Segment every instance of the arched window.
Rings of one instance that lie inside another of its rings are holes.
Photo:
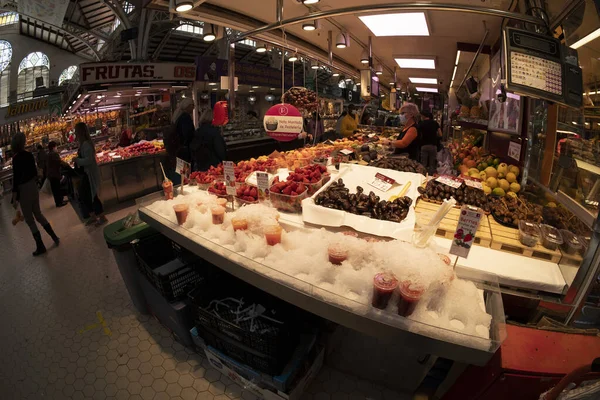
[[[4,40],[0,40],[0,107],[4,107],[8,105],[9,88],[10,76],[10,66],[12,55],[12,47],[9,42]]]
[[[2,12],[4,13],[0,13],[0,26],[2,26],[14,24],[18,22],[19,20],[19,14],[15,12]]]
[[[21,61],[18,70],[18,80],[17,95],[19,100],[32,98],[34,89],[35,90],[38,85],[36,83],[37,78],[43,78],[43,86],[49,87],[49,73],[50,63],[48,58],[43,52],[32,52]]]
[[[74,65],[70,66],[64,70],[63,71],[60,75],[58,81],[58,85],[66,84],[70,82],[76,74],[78,66]]]

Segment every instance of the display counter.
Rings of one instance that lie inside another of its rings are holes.
[[[364,247],[394,262],[399,261],[394,255],[407,251],[423,256],[415,265],[440,262],[442,270],[448,271],[433,249],[416,249],[409,243],[398,241],[373,242],[335,233],[335,229],[324,230],[298,222],[297,215],[280,213],[279,222],[286,232],[281,246],[269,247],[259,244],[255,247],[248,242],[246,247],[241,242],[254,239],[237,236],[246,234],[232,231],[229,211],[222,229],[213,227],[209,221],[210,215],[194,209],[197,203],[209,204],[217,199],[195,188],[185,186],[186,195],[164,202],[161,194],[157,193],[138,200],[140,217],[150,225],[185,248],[235,276],[279,298],[324,318],[387,343],[418,349],[422,352],[471,364],[483,365],[490,359],[505,337],[505,325],[501,295],[495,282],[478,280],[466,281],[459,278],[452,281],[450,293],[460,298],[462,288],[474,298],[468,305],[459,305],[452,301],[445,302],[439,315],[430,319],[424,305],[416,309],[412,316],[403,317],[392,311],[392,300],[385,311],[372,307],[372,274],[366,283],[359,272],[332,269],[326,258],[305,261],[317,268],[316,275],[330,273],[344,275],[347,283],[360,278],[358,293],[343,290],[343,284],[332,276],[329,282],[314,282],[308,276],[301,280],[298,270],[286,269],[285,261],[276,262],[280,257],[289,260],[319,252],[302,247],[310,243],[317,246],[326,246],[326,240],[347,240],[359,248]],[[172,206],[185,202],[191,206],[188,225],[178,226]],[[268,219],[273,209],[260,205],[259,216],[254,222]],[[235,212],[243,212],[251,209],[245,207]],[[314,239],[323,234],[323,241]],[[473,311],[472,320],[467,309]],[[464,324],[455,320],[463,319]]]
[[[159,154],[145,155],[123,160],[109,162],[99,165],[101,182],[100,187],[100,198],[105,206],[109,206],[133,199],[155,191],[159,189],[163,178],[160,166],[160,162],[164,163],[167,156],[166,153],[157,153]]]

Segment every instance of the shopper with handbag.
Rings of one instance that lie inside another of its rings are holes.
[[[13,187],[12,204],[15,209],[20,205],[23,216],[33,235],[36,245],[36,249],[33,253],[34,257],[46,252],[46,248],[44,244],[36,222],[40,223],[44,229],[51,237],[57,246],[60,240],[47,220],[41,212],[39,200],[39,193],[37,183],[37,172],[36,163],[33,155],[29,152],[25,150],[26,138],[23,133],[19,132],[11,139],[11,148],[15,154],[13,157]]]
[[[87,126],[83,121],[75,125],[75,132],[76,138],[79,144],[78,156],[74,160],[75,166],[84,170],[83,178],[78,191],[85,209],[84,213],[90,214],[90,218],[85,222],[86,226],[94,224],[99,226],[107,222],[107,218],[104,215],[104,211],[103,206],[98,196],[98,192],[100,184],[100,171],[97,163],[94,145]]]

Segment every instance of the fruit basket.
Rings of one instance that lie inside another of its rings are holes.
[[[277,210],[293,213],[300,213],[303,209],[301,204],[302,200],[309,197],[308,193],[308,189],[305,185],[290,181],[284,182],[276,182],[269,190],[269,197],[272,204]],[[301,190],[300,193],[294,191],[294,186],[297,190]]]

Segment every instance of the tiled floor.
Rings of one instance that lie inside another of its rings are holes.
[[[212,368],[202,356],[174,341],[167,330],[152,318],[140,315],[134,310],[110,250],[106,247],[101,228],[86,228],[79,222],[71,206],[55,209],[48,197],[42,199],[42,209],[61,238],[61,247],[50,247],[46,255],[35,258],[31,255],[34,245],[27,226],[22,222],[14,228],[11,223],[14,213],[6,196],[0,204],[0,399],[193,399],[206,400],[251,399],[255,397]],[[325,367],[305,395],[306,400],[380,399],[392,400],[409,398],[383,388]],[[130,210],[123,210],[109,215],[110,222],[122,217]],[[46,244],[50,246],[51,240],[43,233]]]

